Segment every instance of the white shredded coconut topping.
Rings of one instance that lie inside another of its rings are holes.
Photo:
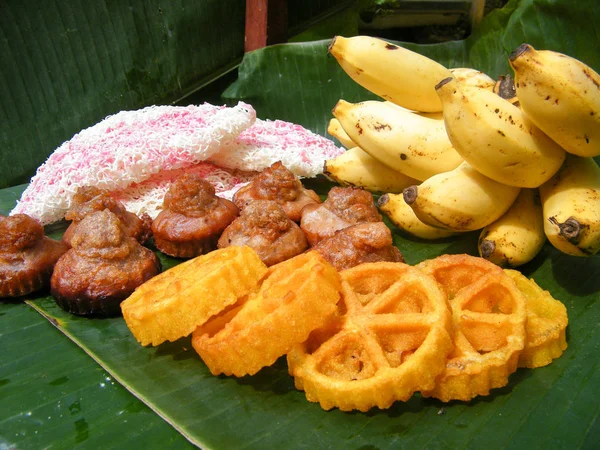
[[[209,160],[223,167],[251,171],[260,171],[279,160],[289,170],[299,177],[313,177],[322,173],[325,160],[334,158],[344,152],[344,149],[337,147],[334,142],[310,131],[299,125],[279,120],[272,121],[257,119],[253,126],[242,132],[237,139],[227,144],[217,153],[211,156]]]
[[[111,195],[123,204],[127,210],[139,216],[146,213],[154,220],[162,209],[163,199],[171,184],[185,173],[195,173],[208,181],[215,187],[215,191],[218,196],[231,200],[234,194],[239,188],[248,183],[257,172],[245,172],[225,169],[208,162],[202,162],[194,166],[173,170],[166,170],[159,173],[139,184],[135,183],[123,190],[116,191]]]
[[[251,106],[241,102],[233,108],[219,107],[208,104],[184,107],[166,106],[152,106],[134,111],[124,111],[108,117],[94,126],[83,130],[58,148],[37,171],[11,214],[25,213],[37,219],[44,225],[62,219],[69,208],[74,194],[80,186],[92,185],[109,190],[125,189],[133,183],[140,183],[162,170],[186,167],[204,160],[232,141],[255,121],[257,115]]]
[[[279,161],[298,177],[313,177],[322,173],[324,161],[345,152],[331,141],[296,124],[278,120],[273,121],[256,119],[256,113],[251,106],[241,102],[231,108],[207,104],[183,107],[167,106],[153,106],[134,111],[124,111],[108,117],[92,127],[85,129],[63,144],[40,166],[11,214],[24,213],[35,218],[45,225],[62,219],[71,206],[73,196],[79,187],[88,185],[108,190],[130,211],[138,215],[146,213],[154,219],[161,209],[164,196],[172,182],[187,171],[198,173],[214,185],[217,195],[229,199],[258,172]]]

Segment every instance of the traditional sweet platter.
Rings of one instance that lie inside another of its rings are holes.
[[[159,262],[163,275],[152,275],[145,286],[121,303],[124,313],[92,318],[70,313],[55,291],[26,294],[21,300],[44,317],[88,355],[110,376],[193,444],[202,448],[273,448],[282,447],[369,448],[462,447],[526,445],[530,447],[591,446],[597,436],[597,406],[593,394],[599,380],[596,359],[600,265],[593,235],[582,232],[561,246],[548,230],[541,242],[527,236],[518,242],[527,249],[519,255],[507,252],[496,261],[491,255],[501,246],[482,252],[481,243],[500,231],[487,228],[517,204],[520,211],[537,211],[535,196],[523,197],[519,193],[542,186],[562,167],[575,168],[580,158],[587,158],[592,169],[578,169],[592,189],[597,189],[593,155],[573,157],[554,147],[524,170],[526,182],[517,170],[489,174],[483,183],[480,176],[490,163],[469,157],[469,146],[460,139],[465,133],[448,118],[444,125],[463,158],[442,174],[460,169],[460,182],[446,192],[450,197],[460,186],[464,196],[474,184],[496,197],[492,203],[467,198],[450,222],[442,204],[431,207],[437,180],[428,184],[435,166],[421,163],[412,154],[399,159],[413,163],[410,170],[391,164],[377,176],[357,181],[356,173],[386,161],[385,144],[364,140],[368,124],[357,107],[341,99],[332,112],[349,136],[330,134],[342,141],[346,137],[380,157],[376,164],[364,155],[351,155],[352,171],[343,171],[337,157],[351,152],[323,153],[325,174],[303,174],[302,185],[324,201],[340,187],[354,185],[372,192],[394,249],[383,257],[394,262],[374,262],[336,271],[311,251],[261,270],[248,293],[240,291],[232,301],[198,319],[197,310],[186,310],[185,320],[172,313],[172,318],[152,329],[136,309],[161,308],[163,299],[185,306],[173,291],[160,292],[160,301],[153,297],[163,284],[192,293],[189,278],[176,278],[188,270],[189,255],[173,257],[158,249],[159,241],[147,244]],[[35,209],[44,183],[0,190],[0,214],[9,213],[19,201],[49,223],[44,232],[59,241],[70,225]],[[542,333],[551,345],[526,353],[522,351],[532,328],[564,314],[560,336]],[[208,280],[197,308],[220,302],[222,293],[210,277],[215,259],[199,257],[196,270]],[[493,101],[493,86],[478,98],[480,88],[459,87],[457,72],[435,89],[461,91],[475,105]],[[175,175],[114,197],[133,208],[149,191],[173,182]],[[424,231],[403,229],[399,195],[427,226]],[[221,193],[237,183],[248,183],[255,166],[236,167],[238,179],[220,185]],[[193,317],[202,327],[187,329],[163,336],[163,329]],[[501,101],[520,131],[529,124],[520,121],[513,97]],[[293,320],[316,306],[321,317],[305,330],[306,318],[297,324]],[[510,148],[523,153],[537,149],[521,135]],[[246,259],[228,277],[234,278],[246,268],[261,266]],[[427,125],[413,125],[433,136],[436,118],[427,117]],[[578,216],[581,230],[593,229],[593,216]],[[280,301],[295,312],[275,321]],[[415,124],[422,123],[404,110],[392,110]],[[556,234],[564,237],[573,221],[564,221]],[[375,188],[387,183],[404,184],[393,191]],[[391,107],[379,103],[369,114],[377,115]],[[540,188],[542,201],[546,203],[554,191]],[[485,280],[464,281],[481,269]],[[536,49],[520,47],[511,60]],[[303,298],[303,306],[294,311],[292,297]],[[285,295],[274,304],[270,296],[281,290]],[[436,107],[411,107],[432,115]],[[277,326],[260,327],[264,318],[272,319]],[[293,348],[285,345],[286,336],[296,336]],[[236,157],[228,154],[214,160],[219,164]],[[373,336],[360,335],[360,328],[376,330]],[[273,128],[285,134],[287,125],[281,122]],[[57,201],[54,212],[69,209]],[[248,109],[238,104],[241,121]],[[499,352],[506,360],[495,367]],[[134,169],[126,173],[139,183]],[[400,50],[389,42],[385,51]],[[435,151],[449,152],[437,142]],[[356,242],[358,233],[342,243]],[[331,298],[315,305],[314,298]],[[85,240],[80,231],[73,242]],[[236,351],[230,358],[228,346]],[[273,122],[260,122],[266,128]]]

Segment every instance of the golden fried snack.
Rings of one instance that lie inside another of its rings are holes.
[[[537,368],[550,364],[552,360],[560,357],[567,347],[566,336],[566,330],[568,323],[568,317],[565,305],[558,300],[553,298],[549,292],[544,290],[537,285],[533,279],[529,279],[517,270],[505,269],[505,273],[511,277],[525,297],[527,314],[525,346],[519,357],[518,367]]]
[[[270,267],[268,274],[257,291],[252,293],[238,305],[200,326],[193,332],[192,339],[193,346],[213,374],[221,374],[240,376],[257,373],[261,368],[271,365],[281,356],[285,354],[296,344],[305,341],[311,331],[323,325],[336,310],[336,305],[340,297],[340,275],[318,252],[310,251]]]
[[[444,370],[445,361],[452,348],[451,327],[451,314],[445,296],[434,279],[415,268],[399,262],[374,262],[359,265],[341,272],[342,282],[342,297],[338,305],[338,313],[322,327],[312,332],[307,341],[294,347],[287,355],[289,371],[294,378],[296,388],[304,390],[308,401],[318,402],[325,411],[335,407],[345,411],[354,410],[366,411],[373,407],[388,408],[396,401],[407,401],[416,391],[434,388],[436,376]]]
[[[131,296],[121,303],[122,313],[128,327],[137,340],[143,345],[158,345],[165,341],[173,341],[190,334],[198,326],[237,301],[255,288],[259,281],[267,273],[267,268],[255,251],[246,246],[237,246],[217,250],[184,262],[164,272],[141,285]]]
[[[526,304],[525,298],[512,279],[494,264],[481,258],[465,255],[443,255],[436,258],[422,262],[417,267],[433,276],[448,296],[452,310],[455,348],[448,358],[445,370],[437,379],[434,389],[421,391],[424,397],[434,397],[443,401],[458,400],[469,400],[478,395],[488,395],[491,389],[505,386],[508,382],[508,376],[516,370],[519,355],[524,346],[525,338]]]

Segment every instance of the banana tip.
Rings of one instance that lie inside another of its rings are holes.
[[[487,258],[493,254],[495,250],[495,242],[490,240],[485,239],[480,242],[479,246],[480,256],[484,258]]]
[[[510,62],[514,62],[518,57],[527,52],[534,49],[533,48],[532,46],[526,43],[522,43],[517,49],[510,53],[509,58],[508,58]]]
[[[418,194],[418,186],[414,185],[408,187],[403,190],[403,197],[405,202],[410,205],[416,201]]]
[[[447,77],[439,82],[435,87],[436,90],[439,90],[440,88],[448,83],[454,79],[454,77]]]
[[[584,227],[582,226],[578,220],[573,217],[569,217],[564,223],[559,223],[555,217],[550,217],[548,220],[559,228],[559,234],[569,242],[574,245],[577,245],[580,241],[582,232]]]
[[[338,39],[339,36],[334,36],[331,40],[331,41],[328,46],[328,53],[331,54],[332,52],[332,48],[333,48],[335,44]]]
[[[377,201],[377,206],[381,208],[382,207],[386,205],[389,201],[389,195],[386,193],[379,197],[379,198]]]

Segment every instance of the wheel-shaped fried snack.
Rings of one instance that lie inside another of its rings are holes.
[[[234,307],[197,328],[192,335],[192,344],[212,373],[240,376],[257,373],[261,368],[271,365],[281,356],[287,353],[295,344],[305,341],[311,331],[323,325],[336,310],[336,305],[340,297],[340,275],[318,252],[310,251],[270,267],[266,277],[257,291],[249,294],[247,298]]]
[[[137,288],[131,296],[121,303],[122,313],[128,327],[137,340],[143,345],[151,344],[155,346],[165,341],[174,341],[192,333],[195,328],[237,301],[255,288],[260,280],[267,273],[267,268],[255,251],[246,246],[236,246],[217,250],[184,262],[151,279]]]
[[[434,277],[448,296],[452,310],[454,330],[454,350],[447,359],[445,371],[438,377],[434,389],[422,391],[423,397],[434,397],[443,401],[458,400],[469,400],[478,395],[488,395],[491,389],[505,386],[508,382],[508,376],[516,370],[519,355],[524,346],[526,313],[525,298],[512,279],[494,264],[481,258],[465,255],[445,255],[423,262],[417,266]]]
[[[568,323],[567,309],[563,303],[552,297],[550,293],[537,285],[533,279],[529,279],[517,270],[505,269],[505,273],[511,277],[525,297],[527,314],[525,346],[519,357],[518,367],[537,368],[550,364],[553,360],[561,356],[567,347],[566,336],[566,330]]]
[[[345,411],[356,409],[366,411],[373,407],[388,408],[396,401],[407,401],[416,391],[433,388],[436,376],[443,371],[446,358],[452,349],[451,316],[446,298],[434,279],[415,268],[399,262],[374,262],[359,265],[341,272],[342,282],[342,294],[337,313],[325,326],[313,331],[306,342],[296,345],[287,356],[289,371],[294,378],[296,388],[304,390],[308,401],[318,402],[325,411],[335,407]]]

